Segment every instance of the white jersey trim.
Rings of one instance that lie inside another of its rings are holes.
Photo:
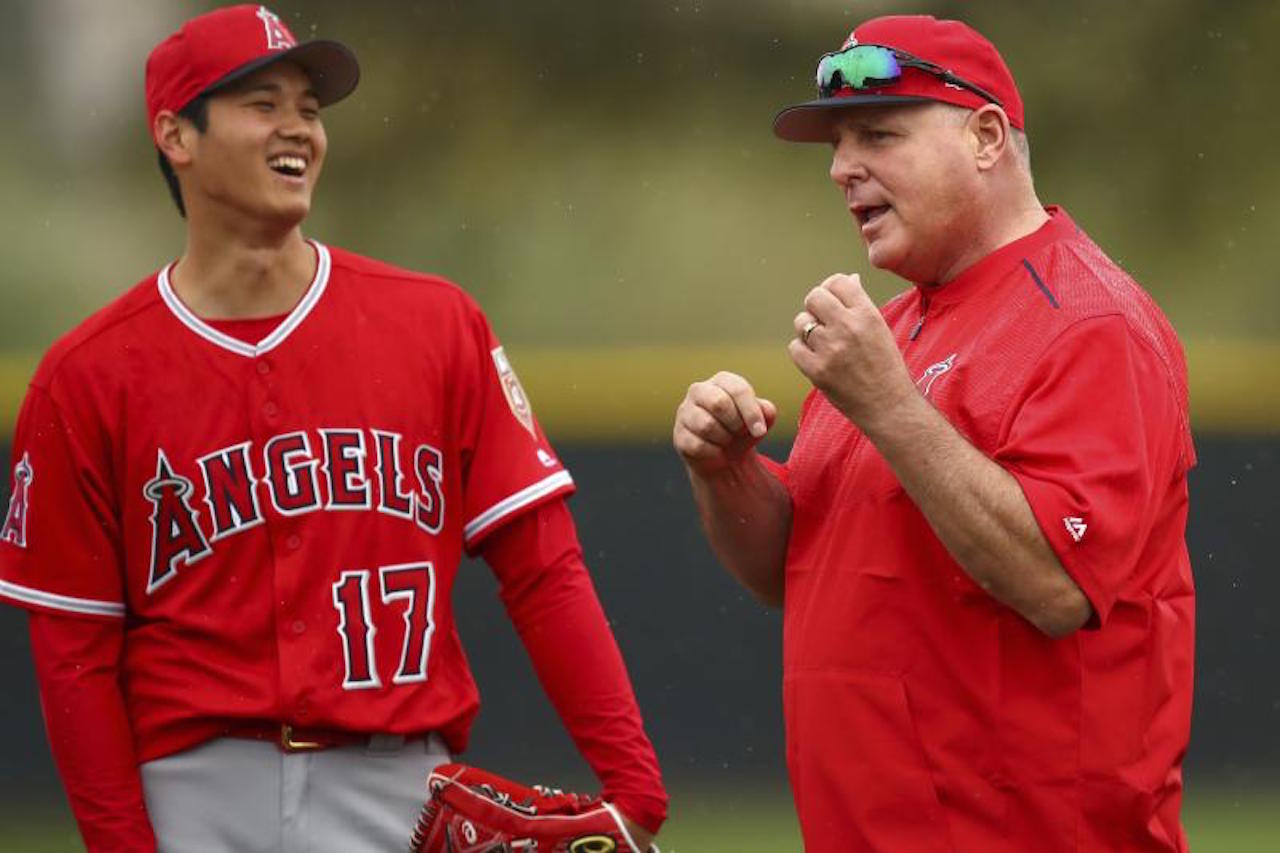
[[[505,498],[479,514],[464,527],[464,538],[468,543],[480,533],[511,514],[561,488],[573,484],[572,476],[566,471],[560,471]]]
[[[198,335],[214,344],[244,357],[253,358],[270,351],[282,343],[305,319],[319,301],[327,286],[331,265],[330,255],[326,247],[317,241],[309,240],[317,255],[317,264],[315,276],[306,293],[286,318],[268,335],[256,344],[251,344],[217,330],[193,313],[174,292],[169,279],[172,263],[162,269],[157,278],[157,285],[161,298],[177,319]]]
[[[24,587],[10,582],[0,580],[0,596],[5,596],[21,603],[35,605],[68,612],[89,615],[124,617],[126,606],[122,603],[76,598]]]

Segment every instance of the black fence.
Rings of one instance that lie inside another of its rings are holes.
[[[683,470],[666,443],[641,446],[560,447],[580,486],[573,504],[589,565],[626,657],[668,780],[674,786],[755,784],[774,788],[785,775],[780,698],[780,616],[755,603],[717,567],[697,528]],[[1245,786],[1280,779],[1280,676],[1275,651],[1280,619],[1280,439],[1204,437],[1199,439],[1200,465],[1193,475],[1189,535],[1198,589],[1197,679],[1194,730],[1187,776]],[[542,695],[517,638],[497,601],[495,583],[483,563],[465,565],[457,591],[459,622],[484,700],[468,760],[513,774],[588,786],[590,776]],[[58,781],[45,743],[22,611],[0,609],[0,796],[4,801],[58,799]],[[0,471],[10,472],[7,449],[0,449]],[[9,476],[0,490],[0,509],[7,505]]]

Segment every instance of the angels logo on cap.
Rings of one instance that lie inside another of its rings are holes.
[[[178,113],[197,97],[217,91],[273,63],[286,60],[297,64],[309,76],[320,106],[327,106],[349,95],[359,80],[359,65],[353,52],[346,46],[333,40],[315,40],[299,43],[280,17],[263,6],[246,4],[221,8],[192,19],[153,49],[146,62],[146,103],[150,125],[163,109]]]
[[[273,13],[264,6],[259,6],[256,14],[263,22],[266,32],[268,50],[283,50],[294,47],[297,43],[291,32],[286,28],[277,15]]]
[[[923,15],[877,17],[857,26],[838,50],[820,57],[817,70],[818,99],[785,107],[774,119],[774,135],[791,142],[831,142],[830,123],[836,111],[861,106],[889,106],[941,102],[976,110],[991,103],[1003,109],[1012,127],[1024,130],[1024,106],[1011,72],[993,44],[965,23]]]

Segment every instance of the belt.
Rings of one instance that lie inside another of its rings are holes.
[[[291,724],[262,720],[242,720],[229,724],[224,731],[224,736],[273,742],[285,753],[314,751],[343,746],[356,745],[366,746],[382,751],[397,750],[406,743],[423,739],[425,734],[397,735],[295,726]]]

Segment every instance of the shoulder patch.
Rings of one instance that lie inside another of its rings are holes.
[[[503,347],[499,346],[493,349],[491,353],[506,399],[513,414],[531,435],[536,436],[531,405],[515,372],[505,354]]]
[[[27,548],[26,532],[30,503],[30,486],[34,478],[34,473],[27,454],[25,453],[15,466],[13,477],[13,490],[3,526],[0,530],[0,542],[8,542],[21,548]]]

